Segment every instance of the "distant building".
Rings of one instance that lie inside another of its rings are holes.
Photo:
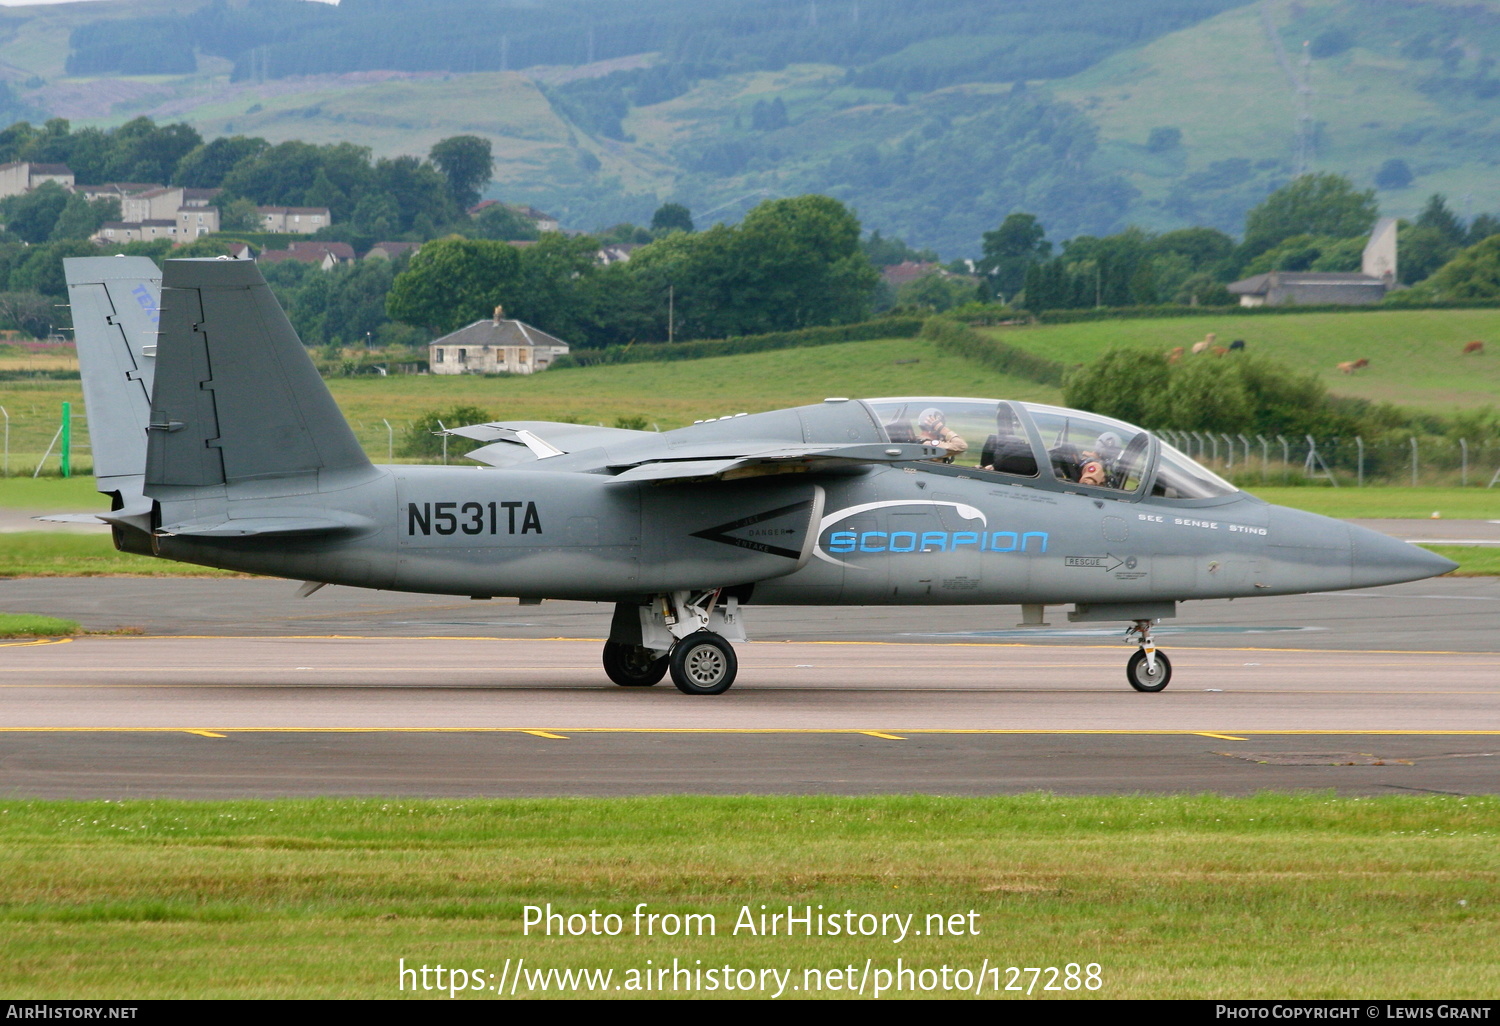
[[[394,259],[405,254],[414,254],[420,250],[422,243],[414,242],[392,241],[384,241],[375,243],[362,259]]]
[[[496,307],[493,318],[476,322],[429,343],[429,368],[435,374],[494,373],[528,374],[544,370],[559,356],[569,352],[568,344],[520,321],[504,319],[502,307]]]
[[[27,162],[0,164],[0,198],[24,194],[33,190],[45,182],[52,181],[70,190],[74,185],[74,174],[66,164],[39,164]]]
[[[900,264],[884,267],[881,271],[881,275],[884,281],[893,288],[897,288],[931,273],[939,273],[944,269],[937,262],[920,262],[906,261]]]
[[[535,208],[528,206],[510,205],[510,209],[520,217],[530,222],[538,232],[557,232],[560,228],[560,222],[555,218]]]
[[[165,238],[177,242],[177,221],[167,219],[150,219],[145,221],[127,222],[121,221],[105,222],[91,238],[98,244],[120,244],[139,241],[152,241]]]
[[[256,208],[261,231],[275,233],[290,233],[311,234],[331,224],[331,217],[328,208],[282,207],[262,206]]]
[[[178,209],[175,216],[177,229],[176,242],[182,244],[193,241],[204,235],[218,232],[220,228],[220,212],[217,207],[205,206],[185,206]]]
[[[285,250],[263,250],[257,260],[267,263],[294,261],[319,264],[321,269],[327,271],[340,264],[354,261],[355,255],[351,245],[341,242],[311,241],[295,241]]]
[[[95,185],[75,185],[73,191],[83,196],[90,201],[103,198],[117,199],[121,201],[122,217],[124,212],[124,199],[164,187],[157,183],[112,182]]]
[[[596,253],[596,261],[603,266],[628,261],[635,250],[642,248],[643,244],[637,243],[607,244]]]
[[[1274,271],[1238,281],[1227,286],[1230,293],[1239,296],[1240,305],[1246,307],[1293,305],[1371,305],[1381,302],[1387,293],[1401,287],[1397,281],[1397,222],[1395,218],[1382,218],[1376,224],[1362,255],[1362,270],[1358,272],[1312,272]]]

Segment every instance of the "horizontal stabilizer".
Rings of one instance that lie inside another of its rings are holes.
[[[778,447],[743,455],[650,461],[621,469],[615,480],[636,482],[647,481],[720,479],[728,480],[788,473],[813,473],[848,469],[865,464],[921,461],[942,455],[943,450],[919,444],[901,444],[862,443],[836,446],[803,445]]]
[[[108,522],[101,518],[99,514],[76,513],[70,514],[64,513],[34,516],[30,519],[42,522],[53,523],[65,523],[107,526]]]
[[[155,533],[171,536],[211,537],[236,537],[306,535],[365,529],[374,526],[366,519],[349,513],[336,516],[279,517],[261,517],[234,519],[219,517],[201,521],[180,523],[162,527]]]
[[[466,458],[495,467],[504,467],[586,449],[613,445],[646,437],[656,437],[658,433],[615,428],[554,422],[517,421],[504,423],[494,422],[446,429],[447,434],[489,443],[465,454]]]

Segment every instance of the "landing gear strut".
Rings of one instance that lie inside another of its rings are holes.
[[[737,672],[737,658],[730,642],[746,640],[738,612],[738,600],[716,589],[707,591],[678,591],[652,597],[647,603],[618,603],[603,657],[605,672],[618,685],[632,687],[656,685],[669,670],[675,687],[687,695],[714,695],[726,692],[733,683]]]
[[[1135,634],[1139,648],[1128,660],[1126,676],[1129,683],[1135,690],[1143,692],[1158,692],[1164,689],[1170,681],[1172,671],[1170,661],[1164,653],[1157,652],[1151,633],[1152,619],[1138,619],[1126,632],[1127,640]]]

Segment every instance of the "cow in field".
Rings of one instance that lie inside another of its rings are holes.
[[[1482,353],[1484,349],[1484,342],[1476,340],[1467,343],[1463,346],[1462,353],[1466,355],[1478,353]]]

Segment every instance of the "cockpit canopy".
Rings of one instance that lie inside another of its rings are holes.
[[[947,451],[941,462],[1013,479],[1025,479],[1097,490],[1122,497],[1147,495],[1170,499],[1206,499],[1234,494],[1237,488],[1140,427],[1096,414],[1033,403],[963,398],[910,397],[866,400],[891,442],[926,442]]]

